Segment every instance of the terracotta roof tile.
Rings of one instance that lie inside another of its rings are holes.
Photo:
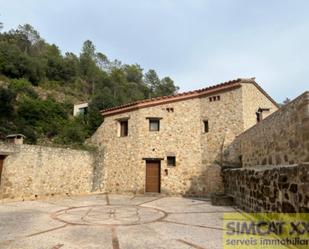
[[[237,78],[239,79],[231,80],[226,82],[211,86],[191,91],[180,93],[173,95],[164,96],[158,97],[137,101],[122,105],[102,110],[101,113],[103,116],[107,116],[125,112],[140,108],[145,107],[167,103],[176,101],[180,101],[189,98],[193,98],[213,93],[219,91],[229,89],[240,86],[240,83],[254,83],[273,103],[277,105],[277,104],[259,85],[255,82],[255,78],[251,78],[247,79]]]

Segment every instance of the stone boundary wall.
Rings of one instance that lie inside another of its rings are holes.
[[[0,199],[30,199],[41,198],[45,196],[62,195],[73,195],[84,194],[96,191],[103,191],[103,163],[102,154],[94,152],[41,146],[29,145],[17,145],[0,143],[0,155],[8,155],[4,161],[2,174],[0,184]]]
[[[309,161],[309,92],[307,91],[260,122],[243,133],[239,135],[224,153],[223,157],[227,164],[240,163],[244,167],[248,167],[260,165],[291,165]]]
[[[280,166],[264,166],[236,169],[230,169],[224,170],[224,181],[226,194],[233,197],[236,205],[237,205],[244,210],[254,212],[285,212],[289,213],[298,212],[309,212],[309,162],[296,165]]]

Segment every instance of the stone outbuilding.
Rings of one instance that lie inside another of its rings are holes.
[[[76,116],[84,114],[84,115],[88,113],[88,109],[89,105],[86,101],[86,103],[75,104],[73,108],[73,116]]]
[[[22,134],[11,134],[7,136],[6,137],[7,142],[14,144],[23,144],[24,140],[27,137]]]
[[[278,109],[276,102],[256,83],[254,78],[248,79],[237,79],[202,89],[173,95],[144,100],[108,109],[101,111],[104,121],[89,141],[104,150],[104,183],[106,191],[115,192],[132,192],[136,193],[155,192],[186,195],[204,196],[216,191],[222,190],[221,169],[224,149],[240,134]],[[241,156],[238,162],[241,163]]]

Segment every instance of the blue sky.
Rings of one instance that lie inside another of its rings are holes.
[[[48,42],[57,44],[62,52],[71,51],[79,54],[83,41],[88,39],[92,40],[98,50],[104,53],[111,59],[118,59],[125,63],[138,63],[146,70],[152,68],[156,70],[160,76],[171,76],[180,87],[180,91],[192,90],[239,77],[256,77],[256,81],[278,102],[282,102],[286,97],[293,98],[308,90],[309,58],[309,0],[258,0],[254,1],[242,0],[99,0],[64,0],[60,1],[34,0],[21,1],[13,0],[0,0],[0,21],[4,23],[5,30],[15,28],[20,24],[28,23],[35,27]]]

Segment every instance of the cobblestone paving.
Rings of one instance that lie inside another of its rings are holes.
[[[68,198],[56,198],[37,201],[12,202],[0,203],[0,248],[17,249],[21,248],[32,249],[70,249],[85,248],[90,249],[98,248],[105,249],[169,248],[175,248],[179,249],[188,248],[211,249],[222,248],[222,217],[224,212],[236,212],[232,207],[214,207],[207,201],[177,197],[143,196],[115,195],[101,194]]]

